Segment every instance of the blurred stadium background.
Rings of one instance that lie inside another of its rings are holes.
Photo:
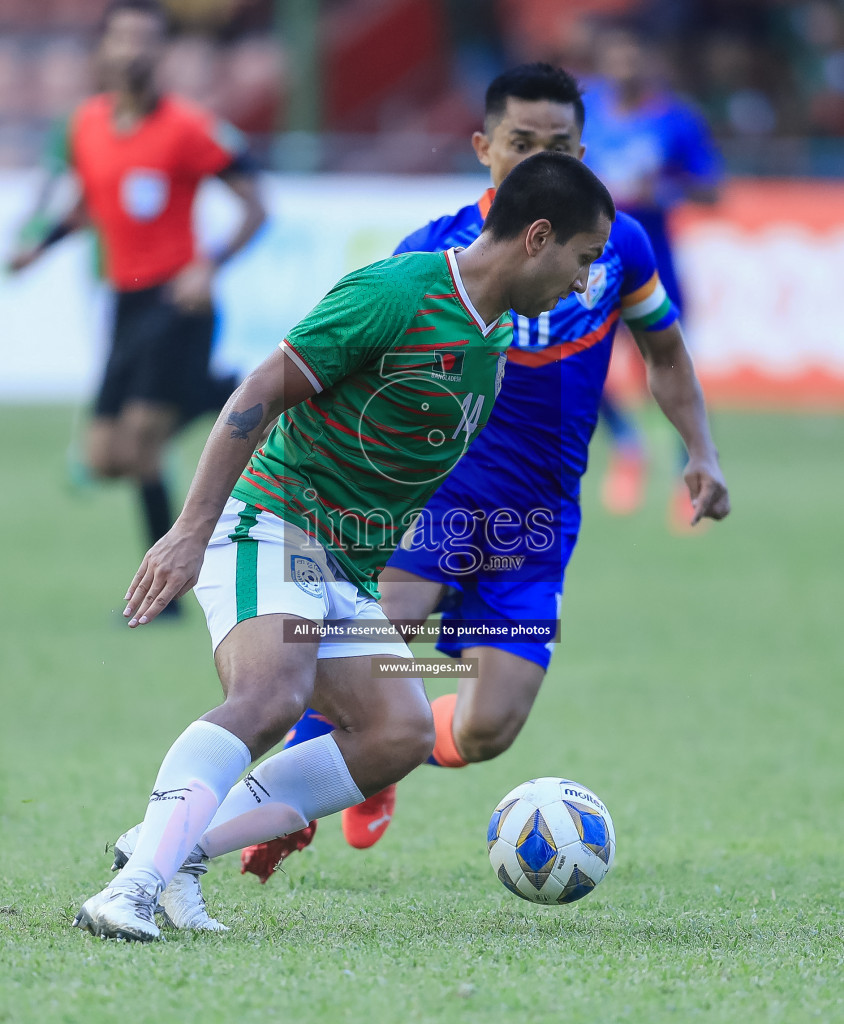
[[[256,363],[343,272],[390,252],[397,239],[426,220],[474,199],[486,185],[468,141],[478,124],[485,85],[497,72],[517,62],[539,59],[560,63],[588,80],[605,18],[634,16],[645,26],[665,80],[696,103],[712,124],[730,176],[721,203],[710,210],[678,210],[675,219],[682,279],[688,294],[687,331],[711,402],[736,405],[844,406],[844,333],[840,328],[836,286],[844,264],[844,123],[844,6],[837,0],[352,0],[165,0],[175,29],[164,69],[165,85],[216,110],[249,134],[266,170],[266,197],[274,217],[258,240],[219,277],[223,316],[217,361],[243,370]],[[0,254],[9,252],[40,189],[59,169],[50,153],[54,128],[97,83],[93,51],[104,0],[4,0],[0,19]],[[89,394],[98,373],[104,317],[86,241],[75,239],[60,246],[28,273],[0,281],[3,359],[0,398],[29,399],[81,398]],[[227,228],[227,197],[209,186],[200,204],[200,230],[208,239]],[[61,204],[64,183],[59,179],[52,202]]]

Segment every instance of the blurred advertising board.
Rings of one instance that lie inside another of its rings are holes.
[[[708,395],[713,404],[831,406],[844,408],[844,337],[838,305],[844,274],[844,185],[739,181],[730,186],[723,202],[711,210],[681,210],[676,216],[678,256],[687,296],[686,330]],[[429,220],[476,200],[488,185],[482,177],[267,176],[263,186],[272,218],[249,248],[224,269],[217,282],[221,319],[215,358],[220,365],[247,371],[263,359],[295,324],[346,271],[388,255],[403,236]],[[57,246],[36,266],[16,277],[0,277],[0,400],[83,398],[92,392],[103,357],[109,312],[107,290],[95,282],[91,240],[79,236]],[[0,260],[11,250],[15,234],[37,188],[37,177],[29,172],[7,172],[0,176]],[[198,203],[197,227],[207,245],[225,237],[237,218],[237,207],[221,184],[209,184]]]
[[[753,407],[844,408],[844,321],[841,314],[844,291],[844,183],[811,181],[736,180],[728,186],[722,201],[715,208],[685,207],[674,215],[679,270],[687,296],[686,331],[704,387],[711,404]]]

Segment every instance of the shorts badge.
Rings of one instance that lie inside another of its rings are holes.
[[[321,598],[325,593],[325,581],[323,573],[317,562],[308,557],[291,555],[291,573],[293,582],[302,590],[310,596]]]

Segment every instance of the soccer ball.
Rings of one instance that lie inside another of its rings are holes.
[[[490,860],[497,877],[507,889],[523,899],[539,904],[562,904],[576,901],[589,894],[611,869],[615,852],[615,834],[611,817],[602,801],[587,788],[571,780],[555,778],[539,778],[520,785],[505,796],[492,813],[487,836]]]

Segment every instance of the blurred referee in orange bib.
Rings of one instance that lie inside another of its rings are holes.
[[[221,409],[235,383],[227,387],[210,375],[209,365],[215,320],[210,287],[216,269],[249,241],[266,218],[256,187],[256,167],[239,132],[196,106],[156,90],[156,70],[167,39],[167,17],[157,0],[112,0],[104,15],[100,59],[112,92],[96,95],[81,105],[68,122],[68,160],[80,183],[80,196],[74,208],[34,248],[17,253],[10,262],[11,270],[21,270],[69,233],[91,221],[103,244],[106,274],[117,293],[110,353],[94,405],[87,446],[90,470],[99,477],[132,479],[138,486],[150,545],[166,533],[172,522],[170,497],[163,476],[163,455],[166,443],[182,425],[205,411]],[[243,217],[226,247],[210,256],[198,253],[191,222],[193,202],[202,179],[219,175],[242,201]]]

